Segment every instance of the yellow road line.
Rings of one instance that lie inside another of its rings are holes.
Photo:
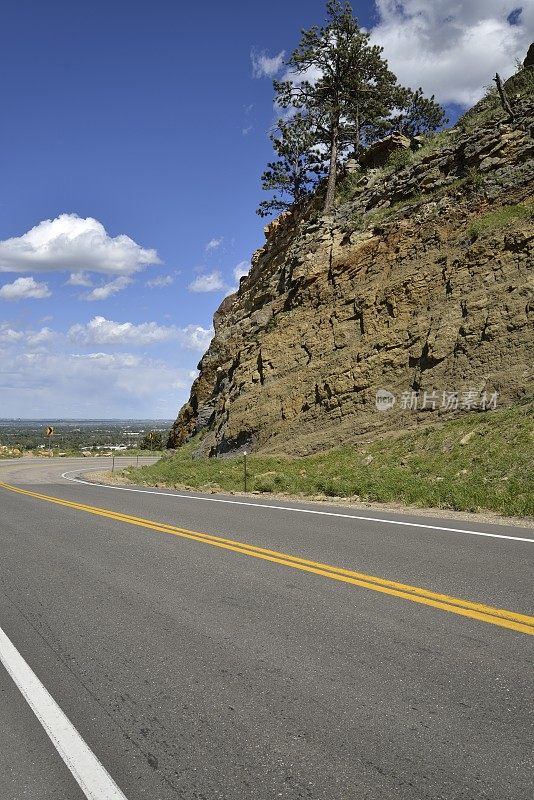
[[[534,617],[438,593],[419,587],[409,585],[299,557],[226,538],[190,530],[165,523],[160,523],[126,514],[50,496],[0,482],[0,488],[48,502],[122,522],[177,536],[315,574],[439,609],[527,634],[534,635]]]

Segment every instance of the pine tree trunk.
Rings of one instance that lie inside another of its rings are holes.
[[[493,80],[494,80],[497,86],[502,106],[508,115],[508,121],[513,122],[515,118],[514,113],[511,106],[505,89],[498,72]]]
[[[360,120],[359,105],[360,104],[356,103],[355,124],[355,131],[354,154],[355,158],[358,162],[360,156],[361,150],[360,137],[361,133],[360,128]]]
[[[328,179],[327,189],[324,207],[324,211],[327,212],[331,210],[334,204],[337,173],[338,139],[338,125],[337,123],[332,126],[332,131],[330,151],[330,159]]]

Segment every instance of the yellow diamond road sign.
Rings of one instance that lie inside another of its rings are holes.
[[[52,426],[48,426],[47,429],[46,436],[50,437],[51,436],[54,434],[54,427]]]

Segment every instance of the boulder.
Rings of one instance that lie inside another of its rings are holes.
[[[359,161],[362,166],[368,168],[376,168],[384,166],[387,162],[392,152],[399,150],[407,150],[411,149],[411,142],[410,138],[397,132],[389,136],[372,144],[360,157]]]

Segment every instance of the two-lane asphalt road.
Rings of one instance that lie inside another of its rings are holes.
[[[526,800],[532,796],[533,529],[266,500],[98,486],[72,480],[88,463],[72,460],[41,462],[20,460],[0,463],[0,798],[7,800],[150,799],[310,798],[314,800],[414,799]]]

